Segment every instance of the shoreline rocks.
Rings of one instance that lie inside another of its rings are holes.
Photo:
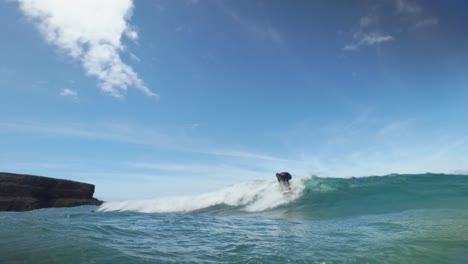
[[[0,211],[25,211],[43,208],[58,207],[68,207],[84,205],[101,205],[103,201],[93,198],[95,186],[91,184],[61,179],[52,178],[48,177],[31,175],[0,172]]]

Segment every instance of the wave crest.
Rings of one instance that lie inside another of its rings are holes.
[[[208,208],[215,206],[222,205],[237,208],[249,212],[258,212],[277,207],[291,202],[299,198],[302,194],[305,187],[305,181],[310,178],[300,178],[291,180],[291,192],[287,194],[281,193],[278,183],[275,181],[247,181],[224,188],[218,191],[203,194],[195,196],[184,196],[142,200],[134,200],[114,202],[107,202],[100,206],[99,211],[134,211],[148,213],[190,212]]]
[[[246,181],[217,191],[195,196],[170,197],[150,200],[136,200],[116,202],[105,202],[98,211],[132,211],[148,213],[191,212],[197,211],[210,212],[273,212],[288,216],[297,215],[309,218],[326,217],[334,217],[365,214],[387,213],[413,209],[442,208],[464,208],[468,202],[468,176],[462,175],[428,174],[410,175],[394,175],[354,178],[324,178],[318,177],[294,178],[291,182],[292,191],[288,194],[281,194],[277,181]]]

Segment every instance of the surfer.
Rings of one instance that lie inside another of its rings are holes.
[[[291,174],[287,172],[282,172],[280,173],[276,173],[276,177],[279,183],[284,185],[285,186],[290,190],[290,188],[291,190],[289,181],[292,177]]]

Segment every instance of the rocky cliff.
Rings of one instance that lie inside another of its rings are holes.
[[[0,211],[24,211],[42,208],[53,207],[68,207],[84,205],[99,205],[103,203],[93,197],[95,186],[91,184],[84,183],[67,180],[38,176],[18,174],[0,172]]]

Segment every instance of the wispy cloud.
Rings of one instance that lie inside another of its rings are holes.
[[[194,123],[190,125],[190,130],[193,130],[201,126],[200,125],[199,123]]]
[[[166,163],[144,162],[126,162],[125,165],[129,167],[134,168],[154,171],[159,173],[172,174],[182,174],[186,176],[202,176],[206,178],[222,178],[228,175],[235,175],[234,179],[243,179],[250,178],[257,179],[272,175],[271,171],[259,169],[248,169],[241,166],[234,166],[230,164],[204,163]]]
[[[374,24],[376,19],[375,17],[367,16],[363,16],[365,17],[361,17],[359,21],[359,26],[362,27],[367,27],[373,24],[373,22]]]
[[[244,29],[249,32],[254,36],[263,39],[268,40],[280,46],[284,45],[284,39],[280,33],[276,28],[272,26],[270,22],[266,20],[262,22],[245,17],[240,15],[237,11],[221,2],[219,2],[221,10],[237,24]]]
[[[66,88],[62,90],[60,94],[62,96],[76,97],[78,95],[76,91]]]
[[[399,13],[408,14],[419,14],[422,12],[422,8],[417,4],[416,3],[405,0],[396,0],[396,4],[397,10]]]
[[[368,47],[396,40],[399,34],[405,30],[420,29],[424,27],[433,26],[439,24],[439,19],[436,17],[427,17],[423,11],[423,7],[415,2],[407,0],[394,0],[390,2],[378,1],[374,2],[374,7],[369,9],[366,15],[362,16],[352,28],[350,32],[352,36],[352,41],[343,47],[343,51],[355,51],[366,46]]]
[[[414,27],[415,28],[417,29],[425,27],[430,26],[438,25],[439,23],[439,19],[434,17],[432,18],[427,18],[421,19],[415,22]]]
[[[40,169],[47,169],[52,170],[64,168],[65,166],[64,164],[53,162],[14,162],[8,161],[10,162],[1,162],[0,165],[2,168],[2,170],[8,170],[17,171],[21,170]]]
[[[277,157],[264,154],[255,153],[247,151],[242,151],[230,149],[216,149],[214,150],[205,150],[201,151],[201,153],[219,156],[223,156],[240,158],[253,159],[263,160],[276,161],[286,161],[286,159],[284,159]]]
[[[383,35],[377,32],[365,33],[358,32],[353,35],[354,41],[351,43],[346,45],[343,49],[343,50],[348,51],[353,51],[358,49],[362,46],[370,46],[390,41],[394,40],[394,37],[393,37],[389,35]]]
[[[245,159],[273,161],[277,162],[288,160],[279,157],[271,156],[266,154],[243,150],[219,148],[213,147],[208,143],[202,144],[191,138],[186,136],[182,133],[169,133],[159,132],[153,129],[117,123],[92,124],[62,123],[47,123],[27,121],[21,121],[17,122],[0,122],[0,128],[4,131],[16,131],[73,137],[116,142],[131,144],[143,145],[148,147],[164,148],[183,152],[204,154],[213,156],[238,158]]]
[[[410,27],[414,29],[419,29],[424,27],[433,26],[439,24],[439,18],[435,17],[428,17],[424,14],[424,10],[422,6],[410,0],[396,0],[395,4],[397,9],[397,13],[404,18],[407,22],[411,24]]]
[[[5,65],[0,65],[0,75],[1,79],[4,79],[12,76],[15,75],[15,71],[14,71],[9,67],[3,66]]]
[[[52,0],[19,0],[19,5],[22,13],[33,21],[47,42],[54,45],[74,59],[81,62],[86,74],[96,77],[99,81],[99,86],[101,90],[115,97],[123,97],[129,87],[133,87],[152,97],[158,98],[158,96],[148,88],[133,69],[122,61],[120,53],[125,50],[121,40],[123,36],[135,41],[139,35],[128,22],[132,14],[133,4],[131,0],[103,0],[99,1],[91,0],[70,1]]]
[[[410,123],[409,121],[395,121],[385,125],[378,130],[376,134],[379,136],[385,137],[392,136],[399,136],[403,134],[409,129]]]
[[[132,53],[129,54],[131,59],[136,62],[140,62],[141,60],[139,57]]]
[[[170,137],[156,132],[153,130],[147,130],[136,128],[132,128],[125,125],[111,123],[87,125],[68,122],[60,123],[49,123],[29,121],[20,121],[16,122],[0,122],[0,127],[5,131],[9,130],[33,133],[41,133],[51,135],[56,135],[110,141],[134,144],[163,145],[167,143],[170,144],[172,141]]]

